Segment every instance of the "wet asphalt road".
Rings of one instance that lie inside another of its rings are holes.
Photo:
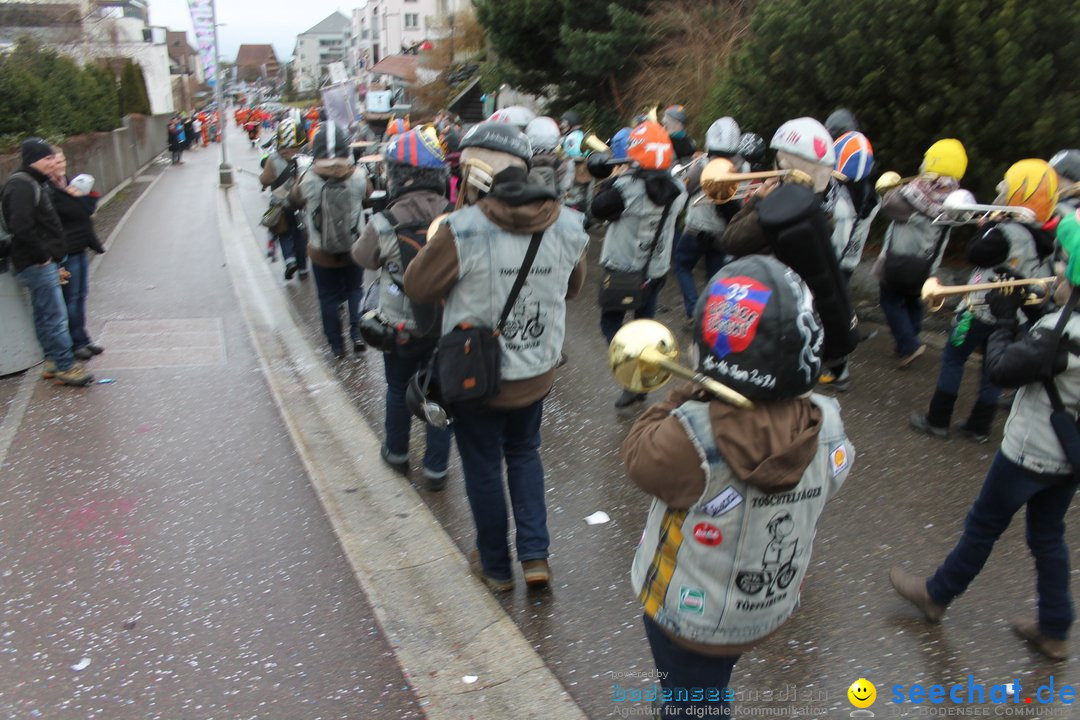
[[[29,370],[33,394],[0,476],[0,717],[53,720],[118,719],[418,718],[423,716],[326,519],[263,378],[223,262],[216,217],[215,160],[204,150],[165,172],[106,255],[91,282],[90,331],[107,352],[89,363],[97,377],[116,381],[83,389],[56,387],[36,380],[39,368]],[[0,379],[0,409],[10,407],[23,378]]]
[[[799,612],[782,630],[739,660],[732,681],[742,710],[769,709],[779,717],[846,716],[852,708],[845,695],[851,682],[863,676],[878,686],[878,716],[917,716],[918,708],[885,704],[892,685],[967,682],[968,675],[987,685],[1020,679],[1022,696],[1054,675],[1056,684],[1080,682],[1076,664],[1055,665],[1038,658],[1008,631],[1007,618],[1034,613],[1034,568],[1024,542],[1022,517],[1013,522],[967,595],[956,600],[942,626],[928,626],[891,591],[886,572],[895,562],[929,575],[952,546],[999,442],[1005,411],[997,418],[993,442],[980,446],[960,440],[942,441],[917,435],[908,428],[908,413],[925,409],[935,381],[940,353],[932,349],[908,371],[897,371],[887,328],[859,348],[853,362],[853,388],[840,395],[844,421],[858,453],[849,481],[822,517]],[[499,600],[590,717],[613,717],[627,706],[612,701],[612,685],[644,685],[653,666],[627,575],[650,501],[624,479],[618,448],[633,419],[618,416],[611,406],[619,391],[606,369],[606,346],[599,330],[593,283],[569,307],[566,351],[570,357],[545,405],[542,455],[546,470],[554,587],[549,596],[532,597],[519,588]],[[372,427],[381,428],[384,389],[381,358],[371,352],[337,363],[337,374]],[[455,451],[448,491],[422,495],[463,552],[472,548],[473,531]],[[314,345],[325,346],[318,324],[313,282],[284,283]],[[681,302],[672,278],[664,289],[659,319],[676,330],[685,349],[690,337],[682,328]],[[254,226],[266,205],[252,176],[237,179],[245,209]],[[972,405],[975,379],[974,365],[966,375],[956,420]],[[257,151],[237,150],[237,165],[257,173]],[[583,519],[599,509],[611,516],[608,524],[589,526]],[[419,426],[414,426],[414,478],[418,473]],[[1079,546],[1076,527],[1068,528],[1070,546]],[[784,714],[793,691],[800,707]],[[589,247],[594,270],[600,243]],[[1057,705],[1057,716],[1067,716],[1068,708]]]

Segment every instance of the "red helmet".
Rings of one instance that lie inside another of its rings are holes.
[[[660,124],[652,121],[644,121],[634,128],[627,141],[627,156],[643,169],[652,170],[667,170],[671,165],[674,155],[674,150],[669,135]]]

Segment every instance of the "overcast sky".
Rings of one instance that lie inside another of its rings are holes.
[[[234,61],[239,45],[247,43],[256,44],[272,43],[279,61],[285,62],[290,58],[294,48],[296,35],[313,26],[336,10],[350,18],[352,8],[362,6],[365,0],[304,0],[298,2],[287,2],[280,0],[217,0],[217,10],[222,60]],[[166,25],[169,29],[187,31],[190,44],[196,46],[188,9],[187,0],[148,0],[151,25]]]

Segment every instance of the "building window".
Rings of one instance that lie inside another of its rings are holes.
[[[419,28],[419,13],[404,13],[404,28]]]

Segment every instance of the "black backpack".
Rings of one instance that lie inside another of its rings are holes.
[[[406,223],[398,223],[391,210],[387,210],[382,213],[395,232],[402,263],[401,272],[403,276],[406,269],[428,240],[427,233],[432,221],[421,221]],[[441,336],[442,312],[443,308],[442,303],[417,303],[409,300],[417,328],[412,339],[426,344],[432,344]],[[448,205],[445,212],[453,211],[453,205]]]
[[[312,214],[313,223],[320,236],[319,249],[328,253],[341,254],[350,252],[358,233],[353,216],[353,200],[348,179],[327,179],[322,186],[319,205]]]

